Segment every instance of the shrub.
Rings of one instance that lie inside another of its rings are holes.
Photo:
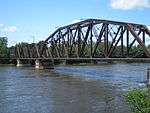
[[[145,90],[143,90],[135,89],[130,91],[126,94],[125,95],[126,100],[130,106],[132,111],[134,112],[132,113],[150,113],[150,97],[149,93],[147,89]]]

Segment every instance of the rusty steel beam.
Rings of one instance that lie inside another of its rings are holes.
[[[136,37],[131,43],[129,46],[129,51],[131,49],[134,44],[136,40]],[[140,30],[137,35],[139,36],[141,34],[141,30]]]
[[[104,33],[105,27],[106,27],[105,24],[103,24],[101,29],[97,40],[94,48],[93,55],[94,57],[94,53],[95,54],[99,44],[101,41],[102,37]]]
[[[58,59],[65,58],[77,58],[75,59],[84,58],[114,58],[121,57],[119,58],[130,57],[137,57],[141,57],[137,51],[137,53],[133,53],[131,48],[136,45],[136,41],[142,48],[144,53],[143,57],[150,57],[150,53],[145,44],[146,42],[147,34],[149,38],[150,36],[150,32],[146,26],[138,24],[122,22],[111,21],[107,20],[93,19],[88,19],[77,23],[62,27],[59,28],[53,33],[44,41],[40,42],[36,44],[28,44],[20,45],[16,46],[15,52],[15,56],[19,58],[27,58],[25,57],[32,58],[60,58]],[[132,42],[131,39],[131,34],[134,39]]]
[[[116,48],[116,47],[121,39],[123,34],[125,33],[126,29],[125,29],[121,31],[121,34],[118,39],[116,43],[115,42],[115,46],[113,46],[108,55],[109,56],[111,56],[114,52]]]
[[[63,29],[67,29],[69,27],[71,29],[77,29],[78,26],[85,27],[92,23],[93,23],[93,25],[102,23],[107,24],[120,25],[124,26],[128,24],[130,24],[134,26],[141,27],[139,26],[144,26],[144,25],[132,23],[122,22],[112,21],[108,20],[94,19],[89,19],[79,22],[73,24],[58,28],[55,32],[50,35],[45,41],[46,42],[52,38],[57,32]]]
[[[80,56],[82,56],[87,42],[87,38],[88,39],[91,27],[89,25],[88,28],[86,32],[86,34],[84,38],[84,40],[81,51]]]
[[[150,53],[143,42],[142,41],[138,35],[138,34],[135,33],[133,29],[133,26],[130,24],[128,24],[127,27],[128,29],[137,41],[142,47],[144,50],[147,56],[150,57]]]

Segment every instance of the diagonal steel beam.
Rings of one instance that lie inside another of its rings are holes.
[[[132,29],[134,28],[133,25],[129,24],[127,24],[127,28],[134,37],[144,50],[145,54],[146,52],[147,57],[150,57],[150,53],[143,42],[138,35],[139,34],[135,34],[137,33]]]
[[[115,46],[113,46],[108,55],[109,58],[114,52],[116,48],[116,47],[121,39],[126,30],[125,28],[121,33],[121,34],[116,43],[115,42]]]
[[[108,52],[109,55],[112,48],[113,48],[113,44],[114,44],[119,33],[122,27],[123,26],[120,26],[117,31],[117,33],[116,33],[110,46],[110,48]]]
[[[129,51],[131,49],[136,40],[135,38],[130,45],[129,47]],[[140,30],[137,35],[139,36],[141,34],[141,30]]]
[[[80,56],[82,56],[86,45],[87,39],[88,39],[91,28],[89,25],[84,39],[84,40],[81,50]]]
[[[97,40],[94,48],[93,55],[94,57],[94,53],[95,54],[99,44],[101,41],[102,36],[103,36],[106,25],[104,23],[101,29]]]

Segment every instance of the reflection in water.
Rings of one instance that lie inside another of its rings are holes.
[[[0,69],[0,113],[117,113],[129,113],[128,108],[123,99],[121,95],[124,88],[134,87],[145,80],[144,72],[149,64],[115,64],[111,65],[89,66],[75,66],[71,67],[69,66],[63,67],[61,66],[57,67],[53,70],[34,70],[34,68],[28,67],[21,68],[11,67],[7,67],[1,66]]]

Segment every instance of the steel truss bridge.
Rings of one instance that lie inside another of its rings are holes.
[[[42,60],[42,59],[49,60],[127,60],[139,60],[137,59],[144,60],[149,60],[150,62],[150,51],[147,46],[150,44],[150,30],[144,25],[137,24],[131,23],[120,22],[104,20],[96,19],[88,19],[83,21],[59,28],[54,32],[45,40],[38,43],[26,44],[28,43],[17,44],[14,48],[12,52],[12,58],[15,59],[20,59],[24,60],[33,59],[33,60],[37,59]],[[137,51],[132,50],[135,46],[139,48]]]

